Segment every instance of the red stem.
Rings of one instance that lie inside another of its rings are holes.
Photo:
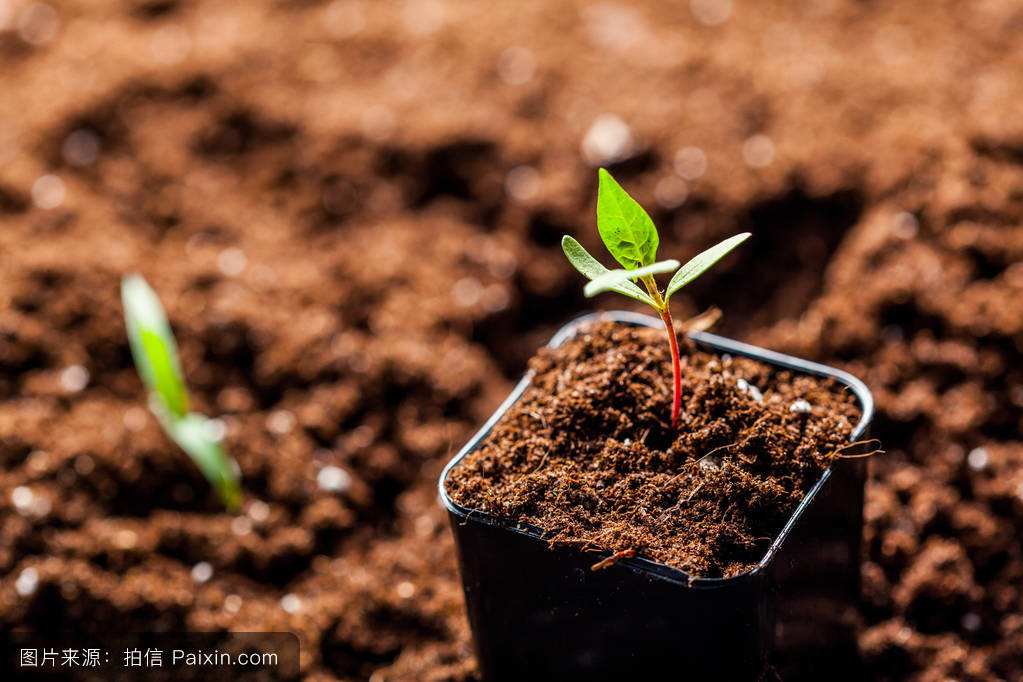
[[[675,328],[671,314],[667,306],[659,313],[664,324],[669,338],[669,343],[672,355],[674,391],[673,396],[672,419],[672,428],[677,428],[680,417],[681,407],[681,374],[679,350]]]

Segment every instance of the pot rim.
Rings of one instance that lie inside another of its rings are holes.
[[[861,411],[861,418],[850,434],[850,442],[854,442],[864,434],[874,415],[874,403],[872,395],[866,384],[852,374],[832,367],[705,332],[686,333],[694,342],[718,353],[747,357],[805,374],[832,378],[847,387],[858,400]],[[730,577],[699,577],[665,564],[640,557],[621,559],[617,564],[653,577],[696,589],[712,589],[730,586],[736,581],[753,580],[765,572],[800,518],[832,475],[833,465],[826,469],[800,502],[758,563],[746,572]],[[494,413],[446,465],[439,476],[438,486],[441,502],[451,514],[462,517],[462,523],[472,520],[520,534],[538,541],[546,541],[542,530],[530,524],[513,522],[481,511],[462,506],[449,497],[444,485],[452,469],[466,456],[478,448],[496,424],[531,384],[533,373],[528,371]],[[661,325],[661,320],[645,314],[618,310],[583,314],[573,319],[559,329],[547,344],[547,348],[557,348],[589,324],[599,321],[610,321],[655,328]],[[610,556],[610,552],[593,553],[594,559]]]

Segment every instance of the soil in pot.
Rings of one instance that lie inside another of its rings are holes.
[[[683,341],[683,417],[678,430],[670,427],[670,357],[662,331],[600,322],[555,349],[544,348],[530,363],[534,378],[523,396],[493,428],[482,446],[454,468],[447,482],[449,495],[460,505],[540,529],[554,544],[643,556],[696,576],[732,577],[752,569],[810,488],[846,445],[860,413],[852,396],[833,380],[795,374],[749,359],[715,355]]]

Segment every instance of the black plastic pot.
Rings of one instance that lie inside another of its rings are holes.
[[[509,680],[759,679],[768,667],[784,667],[792,651],[825,661],[852,645],[858,595],[865,460],[841,460],[825,471],[792,515],[759,563],[745,574],[726,579],[693,577],[680,570],[640,558],[621,560],[608,569],[593,572],[590,567],[604,555],[548,545],[539,529],[462,507],[449,498],[444,485],[451,468],[479,446],[492,427],[520,397],[531,381],[528,374],[477,434],[446,466],[439,480],[440,497],[448,511],[455,539],[471,628],[483,678],[489,682]],[[853,441],[864,437],[873,414],[872,394],[860,380],[839,370],[705,333],[692,333],[691,338],[708,351],[752,358],[796,372],[831,377],[848,387],[858,400],[863,415],[852,435]],[[615,311],[584,316],[563,327],[548,344],[555,348],[588,322],[605,318],[632,325],[660,326],[655,317]]]

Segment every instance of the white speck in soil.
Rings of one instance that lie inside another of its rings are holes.
[[[241,249],[234,247],[230,247],[221,251],[217,257],[217,265],[222,274],[229,277],[237,276],[243,272],[247,264],[247,257]]]
[[[138,539],[137,533],[129,529],[122,529],[115,533],[113,540],[115,547],[122,550],[129,550],[136,547]]]
[[[912,213],[903,211],[897,214],[894,219],[892,227],[892,233],[898,238],[904,240],[911,240],[917,235],[919,228],[919,223],[916,217]]]
[[[737,386],[740,391],[748,395],[758,403],[763,403],[764,400],[763,395],[757,387],[750,384],[744,379],[737,379]]]
[[[33,202],[39,209],[49,210],[57,208],[63,204],[66,194],[66,190],[64,182],[56,175],[48,174],[40,177],[33,183],[31,190],[31,194]]]
[[[49,4],[42,2],[35,2],[23,6],[16,18],[18,35],[23,41],[37,47],[45,45],[50,42],[56,37],[60,27],[60,21],[57,11]]]
[[[688,146],[679,150],[676,154],[674,161],[674,166],[675,172],[685,180],[693,181],[698,179],[704,175],[708,166],[707,158],[703,150],[697,147]]]
[[[963,629],[969,632],[975,632],[980,629],[982,622],[980,616],[975,613],[970,612],[963,615],[961,622]]]
[[[221,442],[227,434],[227,425],[224,420],[217,418],[213,418],[205,421],[205,429],[206,427],[208,437],[215,442]]]
[[[528,203],[539,195],[541,185],[539,173],[532,166],[521,165],[513,168],[509,171],[505,179],[505,191],[511,198],[520,203]]]
[[[207,562],[203,561],[194,565],[191,571],[191,576],[194,582],[201,584],[205,583],[210,580],[213,574],[213,567]]]
[[[295,422],[295,417],[290,411],[281,409],[271,413],[266,422],[267,428],[272,432],[278,435],[284,435],[290,432]]]
[[[270,510],[269,506],[262,501],[256,500],[249,505],[247,512],[249,517],[256,523],[261,523],[265,521],[269,518]]]
[[[416,590],[415,586],[410,581],[403,581],[397,585],[396,590],[399,597],[403,599],[409,599],[415,594]]]
[[[144,429],[148,421],[148,416],[145,410],[140,407],[134,406],[125,410],[122,419],[124,425],[126,429],[132,432],[138,432]]]
[[[224,610],[230,613],[237,613],[240,609],[243,603],[241,597],[234,594],[230,594],[225,597],[224,602]]]
[[[280,601],[281,608],[286,612],[290,614],[298,613],[302,608],[302,601],[297,595],[290,593],[283,596]]]
[[[478,280],[471,277],[466,277],[458,280],[452,287],[452,294],[456,303],[460,306],[468,308],[477,304],[482,296],[483,290]]]
[[[720,459],[714,456],[704,456],[699,462],[699,466],[702,471],[708,472],[715,471],[720,468],[721,464]]]
[[[343,469],[334,465],[329,465],[322,468],[317,475],[317,484],[323,490],[330,492],[343,492],[348,489],[351,483],[351,476]]]
[[[234,534],[238,536],[243,536],[248,534],[252,529],[252,522],[248,517],[242,516],[238,516],[231,521],[231,529]]]
[[[769,166],[773,161],[775,157],[775,147],[773,142],[768,136],[761,134],[757,134],[747,139],[744,143],[742,149],[742,155],[743,159],[748,166],[755,168],[763,168]]]
[[[18,486],[11,492],[11,500],[18,512],[24,514],[28,513],[31,509],[35,496],[29,487],[22,486]]]
[[[812,411],[812,407],[809,402],[803,399],[799,399],[790,404],[789,409],[790,412],[800,414],[808,414]]]
[[[49,464],[50,459],[48,451],[42,450],[33,450],[27,459],[27,465],[34,473],[41,473],[45,472]]]
[[[684,203],[688,195],[688,188],[684,180],[674,175],[670,175],[659,180],[655,188],[655,198],[659,205],[667,209],[672,209],[676,208]]]
[[[38,573],[36,569],[32,567],[27,567],[21,571],[15,583],[15,588],[18,595],[22,597],[28,597],[35,593],[38,586]]]
[[[88,384],[90,376],[88,371],[80,365],[73,365],[66,368],[61,372],[60,381],[62,388],[69,393],[77,393],[84,389]]]
[[[979,447],[970,451],[967,457],[967,462],[970,468],[976,471],[981,471],[985,469],[989,462],[989,456],[988,452],[985,448]]]
[[[583,157],[593,166],[602,166],[626,159],[634,152],[635,144],[631,129],[620,117],[610,114],[603,114],[596,118],[583,138],[581,149]]]

